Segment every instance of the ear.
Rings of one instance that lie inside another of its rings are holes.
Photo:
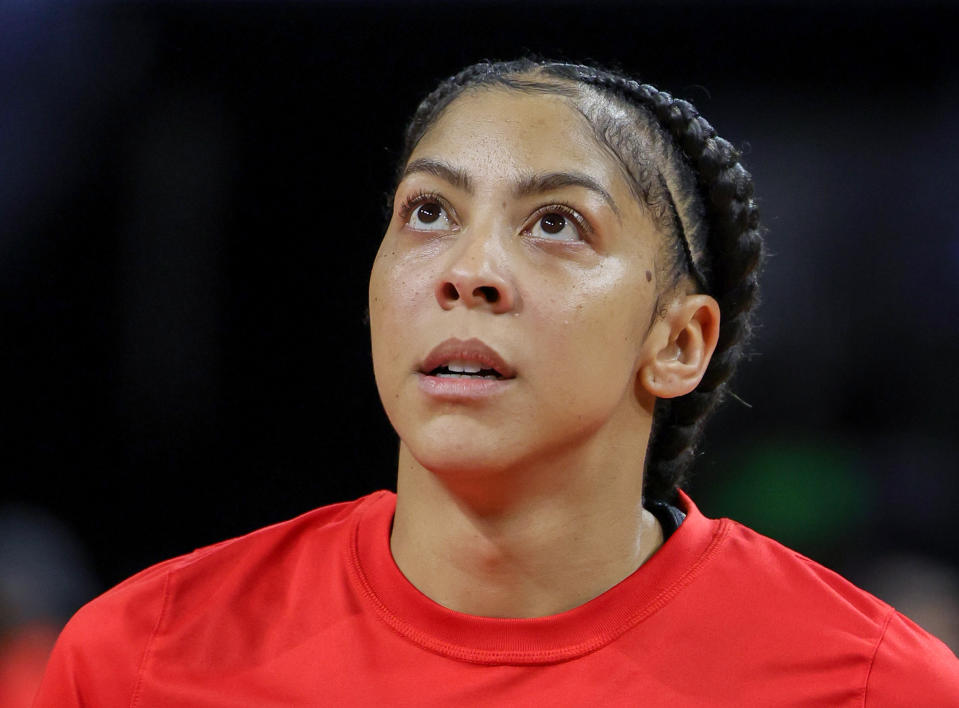
[[[687,394],[695,389],[702,379],[717,344],[719,332],[720,314],[718,303],[709,294],[678,295],[666,309],[665,313],[654,321],[645,340],[638,375],[638,382],[644,389],[657,398],[671,398]]]

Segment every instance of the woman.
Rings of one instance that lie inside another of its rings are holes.
[[[959,669],[952,652],[891,608],[816,564],[729,520],[709,521],[679,489],[706,417],[720,399],[748,336],[762,246],[751,181],[736,153],[689,104],[621,76],[585,66],[526,61],[472,66],[445,82],[422,103],[409,126],[391,220],[371,273],[370,310],[374,371],[384,407],[401,440],[396,496],[382,491],[168,561],[136,575],[82,609],[63,632],[36,705],[156,706],[427,705],[959,705]]]

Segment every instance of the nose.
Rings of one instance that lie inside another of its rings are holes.
[[[460,305],[470,308],[483,308],[497,314],[513,311],[517,304],[516,291],[506,265],[506,255],[491,236],[461,234],[456,243],[449,253],[450,259],[441,273],[435,288],[435,297],[445,311]]]

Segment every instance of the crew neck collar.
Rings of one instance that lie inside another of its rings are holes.
[[[716,550],[725,534],[726,523],[705,518],[682,491],[679,507],[686,515],[684,522],[642,566],[618,584],[583,605],[558,614],[535,618],[492,618],[469,615],[445,608],[424,595],[404,577],[391,556],[389,540],[396,499],[394,493],[382,492],[369,498],[356,513],[350,536],[351,580],[379,617],[401,635],[431,651],[470,663],[525,665],[555,663],[573,659],[603,647],[656,612],[691,581]]]

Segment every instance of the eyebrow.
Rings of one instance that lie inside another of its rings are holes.
[[[585,174],[577,172],[550,172],[539,174],[531,174],[523,177],[515,184],[513,191],[516,196],[526,196],[570,186],[582,187],[599,195],[607,204],[619,219],[620,212],[610,193],[594,179]],[[420,158],[410,162],[405,169],[401,179],[405,179],[409,175],[420,172],[433,175],[470,194],[474,192],[473,182],[467,171],[455,167],[443,161],[427,158]]]
[[[514,192],[517,196],[525,196],[544,192],[570,186],[575,186],[584,188],[598,194],[619,218],[620,213],[618,208],[609,192],[594,179],[582,173],[574,172],[549,172],[551,173],[529,175],[521,179],[515,187]]]
[[[436,176],[461,189],[471,194],[475,191],[471,179],[465,170],[456,168],[445,162],[426,158],[420,158],[410,162],[405,169],[401,179],[404,179],[411,174],[421,172]]]

